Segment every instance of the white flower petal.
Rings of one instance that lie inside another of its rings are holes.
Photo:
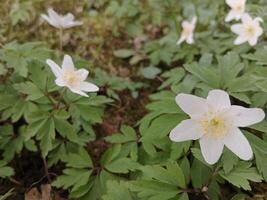
[[[244,13],[241,18],[242,23],[245,24],[249,23],[253,23],[253,21],[251,17],[248,13]]]
[[[215,89],[217,90],[212,90],[208,93],[207,100],[208,105],[217,110],[222,110],[228,108],[230,108],[231,104],[230,99],[228,93],[222,90],[221,90]]]
[[[181,93],[176,96],[176,102],[184,112],[188,114],[189,116],[194,117],[198,116],[199,115],[203,114],[203,113],[208,111],[208,106],[205,99],[193,95],[185,94]]]
[[[230,6],[231,7],[232,7],[236,4],[237,0],[226,0],[226,4]]]
[[[82,96],[88,97],[88,95],[84,92],[80,90],[76,87],[68,86],[69,89],[74,93],[78,94]]]
[[[234,11],[231,10],[231,12],[230,10],[225,19],[225,22],[229,22],[234,19],[235,19],[235,15],[236,16]]]
[[[229,111],[226,112],[225,115],[227,118],[231,119],[232,122],[234,126],[240,127],[244,127],[252,125],[258,123],[264,119],[265,115],[264,111],[262,109],[256,108],[247,108],[240,106],[236,106],[234,105],[230,107]]]
[[[47,59],[46,62],[50,67],[52,71],[56,77],[61,77],[62,75],[62,71],[60,67],[53,61],[51,59]]]
[[[176,44],[179,45],[183,42],[184,42],[186,38],[182,35],[181,36],[179,39]]]
[[[260,22],[264,22],[264,21],[261,17],[257,17],[253,20],[259,23]]]
[[[70,28],[75,26],[79,26],[83,24],[84,23],[77,21],[73,21],[75,22],[69,22],[65,24],[64,23],[64,28]]]
[[[191,34],[187,37],[186,42],[189,44],[193,44],[194,42],[193,34]]]
[[[65,22],[69,22],[74,20],[74,15],[71,13],[67,13],[69,14],[66,14],[63,18]]]
[[[235,34],[239,34],[238,35],[244,32],[244,28],[242,24],[236,24],[231,26],[231,31],[235,33]]]
[[[195,26],[195,25],[197,21],[197,16],[194,16],[191,21],[191,24]]]
[[[251,38],[248,40],[248,42],[251,46],[255,46],[256,45],[258,40],[258,36],[255,36]]]
[[[84,81],[87,77],[89,73],[89,71],[85,69],[80,69],[76,71],[76,73],[80,78],[81,81]]]
[[[49,9],[48,10],[48,15],[51,21],[52,21],[56,24],[60,25],[61,16],[51,8]]]
[[[244,36],[241,35],[237,37],[234,42],[235,45],[239,45],[248,41],[248,38]]]
[[[225,137],[223,140],[224,144],[235,154],[240,158],[244,160],[248,160],[252,158],[253,157],[253,153],[250,145],[248,141],[241,131],[237,128],[233,128]]]
[[[223,143],[220,139],[216,139],[209,137],[205,137],[200,138],[199,142],[200,142],[201,151],[204,158],[207,163],[212,165],[212,164],[216,163],[219,159],[223,151],[224,144]]]
[[[257,37],[261,36],[263,33],[263,29],[260,27],[258,27],[256,33]]]
[[[185,28],[191,27],[191,23],[186,20],[185,19],[182,23],[182,24],[183,29],[187,29]]]
[[[90,92],[95,92],[99,91],[99,90],[98,86],[95,85],[91,83],[87,82],[82,82],[78,84],[77,87],[78,88],[83,91]]]
[[[62,69],[65,71],[71,71],[75,70],[75,69],[71,56],[67,55],[64,55],[64,57],[62,65]]]
[[[203,134],[200,127],[199,126],[194,120],[190,119],[186,120],[184,120],[170,132],[170,136],[169,136],[172,141],[179,142],[190,140],[195,140],[200,138]]]
[[[57,28],[60,28],[60,26],[57,20],[54,19],[46,15],[42,14],[41,17],[45,20],[51,25]]]
[[[57,78],[55,81],[56,84],[61,87],[66,86],[66,82],[61,78]]]

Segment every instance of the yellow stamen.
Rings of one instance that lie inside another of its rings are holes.
[[[211,137],[218,138],[218,139],[223,137],[228,133],[230,126],[229,122],[227,121],[222,117],[213,113],[207,113],[200,121],[200,126],[201,126],[204,133],[205,134]]]
[[[66,71],[64,74],[64,78],[66,82],[70,85],[74,85],[78,83],[80,80],[79,78],[73,70],[73,72],[71,71]]]

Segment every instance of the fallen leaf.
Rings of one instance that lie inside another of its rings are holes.
[[[25,194],[25,200],[52,200],[51,195],[51,185],[49,184],[45,184],[47,185],[41,185],[41,192],[39,192],[39,191],[36,187],[32,188],[29,192]]]

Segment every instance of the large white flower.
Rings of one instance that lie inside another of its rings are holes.
[[[46,15],[42,14],[41,17],[46,20],[49,24],[57,28],[62,29],[70,28],[76,26],[82,25],[83,23],[78,21],[74,21],[74,17],[72,13],[69,13],[63,16],[60,15],[51,8],[49,9],[48,10],[48,15]]]
[[[263,34],[263,30],[260,25],[260,22],[263,22],[262,18],[258,17],[257,17],[253,19],[252,18],[249,14],[245,13],[241,18],[242,22],[241,24],[236,24],[231,26],[231,28],[232,32],[233,32],[238,35],[238,36],[234,42],[235,45],[238,45],[247,42],[252,46],[256,45],[258,40],[258,37],[262,35]]]
[[[192,22],[186,21],[186,20],[182,22],[182,27],[183,29],[180,37],[178,41],[177,40],[177,45],[178,45],[185,41],[189,44],[192,44],[194,41],[194,32],[197,20],[197,19],[196,15],[191,21]]]
[[[248,160],[252,158],[253,154],[251,147],[249,143],[238,127],[245,127],[259,122],[263,120],[265,116],[263,109],[253,108],[247,108],[240,106],[231,105],[229,96],[225,91],[219,90],[211,90],[208,95],[207,99],[201,98],[193,95],[183,94],[177,94],[176,101],[183,111],[188,114],[191,118],[183,121],[170,132],[170,139],[173,141],[178,142],[190,140],[195,140],[199,139],[201,151],[206,162],[210,164],[216,163],[219,159],[223,151],[224,145],[227,147],[240,158],[244,160]]]
[[[234,19],[237,20],[241,19],[241,18],[245,11],[245,8],[246,0],[226,0],[227,5],[230,7],[231,7],[231,9],[227,15],[225,19],[226,22],[228,22]]]
[[[49,59],[46,61],[49,66],[56,77],[55,83],[59,86],[63,87],[64,86],[68,87],[73,93],[76,93],[80,95],[88,97],[88,95],[84,92],[96,92],[100,89],[97,86],[91,83],[85,81],[89,73],[86,69],[82,69],[76,70],[73,63],[72,59],[69,55],[65,55],[63,60],[62,67],[61,69],[54,61],[53,61]]]

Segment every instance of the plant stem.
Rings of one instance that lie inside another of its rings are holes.
[[[64,50],[63,49],[63,30],[61,27],[59,30],[59,38],[60,42],[59,40],[60,44],[60,51]]]
[[[56,104],[55,109],[59,109],[60,103],[61,103],[61,99],[63,99],[63,97],[66,91],[66,88],[64,88],[61,93],[59,99],[58,103]]]
[[[215,168],[214,166],[214,169],[212,173],[209,177],[206,183],[203,187],[202,190],[207,190],[213,179],[218,173],[218,172],[220,168],[220,166],[216,166]]]
[[[45,158],[43,157],[42,156],[44,166],[45,174],[47,178],[49,183],[51,183],[51,179],[49,173],[47,163]]]

